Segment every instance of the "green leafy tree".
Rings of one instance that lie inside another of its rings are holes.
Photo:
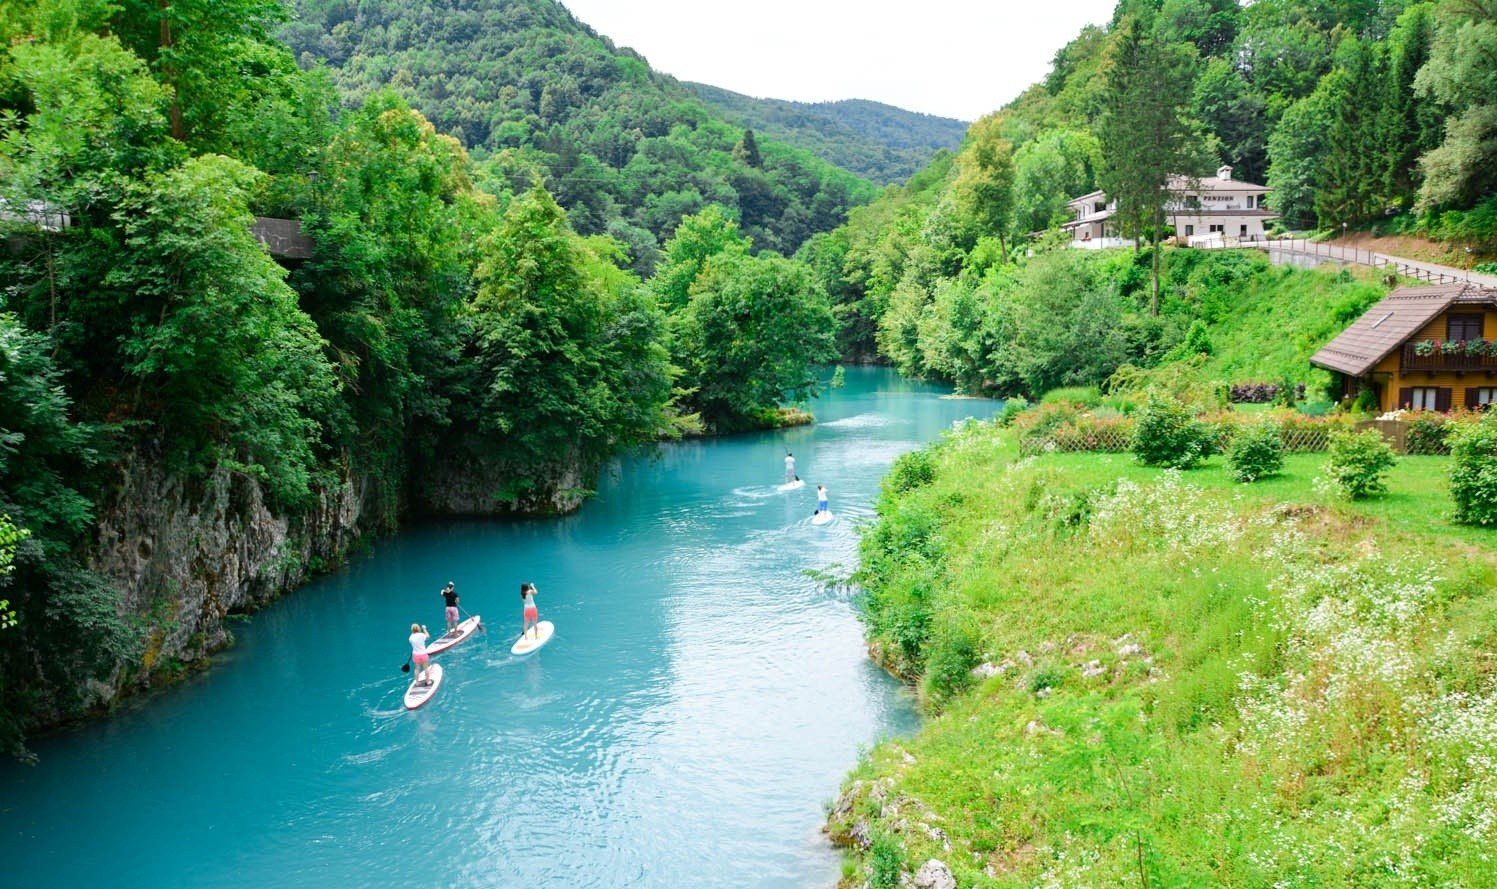
[[[691,288],[711,258],[726,253],[743,254],[749,251],[752,241],[741,234],[737,224],[720,205],[712,205],[693,215],[682,219],[664,248],[664,261],[651,283],[663,306],[671,312],[685,307],[689,300]]]
[[[1271,190],[1274,208],[1289,225],[1299,227],[1311,225],[1315,220],[1316,191],[1322,179],[1327,149],[1327,137],[1333,118],[1333,95],[1328,85],[1289,108],[1269,139],[1270,166],[1267,184]]]
[[[199,150],[232,152],[247,140],[255,142],[255,107],[293,93],[299,74],[291,54],[273,40],[271,33],[286,17],[286,7],[275,0],[119,0],[111,25],[123,42],[151,67],[159,82],[170,91],[171,136]]]
[[[106,281],[131,303],[130,326],[121,345],[133,413],[159,424],[179,468],[208,466],[223,461],[265,481],[281,503],[298,504],[308,498],[325,417],[337,401],[337,383],[322,350],[324,343],[277,266],[249,230],[252,219],[245,202],[258,174],[228,157],[197,157],[132,189],[117,214],[125,236],[124,250]]]
[[[622,257],[613,241],[584,241],[569,229],[563,209],[539,186],[514,201],[497,227],[482,243],[483,258],[477,272],[478,290],[471,305],[474,332],[468,358],[478,390],[471,419],[479,432],[492,438],[494,451],[522,466],[578,462],[588,469],[619,448],[649,439],[665,429],[664,409],[670,395],[672,374],[663,340],[664,318],[637,281],[614,265]]]
[[[728,250],[711,258],[692,286],[689,304],[673,319],[678,360],[685,369],[684,383],[694,390],[691,400],[706,420],[720,430],[742,428],[762,421],[762,416],[787,400],[802,400],[818,390],[812,364],[834,360],[836,327],[826,295],[805,264],[773,255],[754,257]]]
[[[984,337],[987,328],[982,317],[986,305],[982,297],[972,285],[962,280],[948,280],[941,281],[928,308],[917,320],[916,331],[921,366],[939,377],[952,381],[960,392],[977,393],[984,389],[984,356],[993,347]]]
[[[1162,38],[1170,43],[1191,42],[1203,56],[1217,56],[1230,51],[1236,37],[1240,9],[1237,0],[1165,0],[1160,4],[1156,26]]]
[[[1424,178],[1419,197],[1422,206],[1467,206],[1497,190],[1497,63],[1497,4],[1484,0],[1469,2],[1448,2],[1438,6],[1436,32],[1428,61],[1419,71],[1415,83],[1418,93],[1452,110],[1441,145],[1424,155],[1421,161]]]
[[[763,159],[760,154],[756,138],[752,129],[745,129],[742,138],[734,148],[733,153],[734,157],[738,159],[751,168],[763,168]]]
[[[1244,8],[1241,14],[1236,56],[1255,89],[1265,97],[1268,122],[1277,122],[1285,110],[1295,102],[1309,95],[1331,67],[1333,42],[1332,36],[1304,15],[1296,0],[1262,0]]]
[[[1081,251],[1064,251],[1039,255],[1020,270],[1005,295],[986,311],[992,328],[987,337],[997,345],[985,365],[985,375],[1000,383],[1000,391],[1013,391],[1002,384],[1015,379],[1026,393],[1035,398],[1056,387],[1091,384],[1107,378],[1130,357],[1125,304],[1093,259]]]
[[[1267,139],[1269,130],[1263,125],[1267,102],[1235,65],[1225,58],[1213,58],[1206,63],[1196,84],[1193,100],[1193,113],[1221,143],[1225,161],[1234,168],[1234,177],[1251,182],[1262,182],[1267,174]]]
[[[1100,164],[1101,150],[1096,138],[1090,132],[1061,129],[1046,132],[1019,147],[1014,156],[1013,216],[1012,231],[1016,238],[1046,230],[1070,219],[1067,201],[1090,192],[1095,188],[1097,168]]]
[[[960,246],[969,249],[981,236],[998,236],[1003,253],[1007,252],[1005,237],[1013,210],[1014,157],[1012,144],[1002,136],[1003,118],[999,115],[990,115],[979,120],[969,129],[965,147],[958,156],[951,191],[961,217],[956,227],[962,232]]]
[[[1401,15],[1388,39],[1388,73],[1383,104],[1385,120],[1382,137],[1383,152],[1387,158],[1385,191],[1397,205],[1407,208],[1415,202],[1422,179],[1419,163],[1421,157],[1441,144],[1446,115],[1441,103],[1422,97],[1416,87],[1417,74],[1429,60],[1435,33],[1434,3],[1414,3]]]
[[[450,420],[448,398],[442,383],[456,362],[464,334],[457,320],[472,291],[477,236],[493,224],[493,202],[475,191],[468,157],[456,140],[442,136],[399,97],[387,92],[371,97],[360,110],[347,115],[323,159],[310,214],[303,222],[315,237],[315,255],[293,278],[303,305],[327,341],[345,396],[326,418],[337,444],[354,452],[378,486],[370,490],[392,517],[398,506],[407,450],[429,448]]]

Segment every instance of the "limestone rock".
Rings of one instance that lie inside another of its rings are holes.
[[[930,859],[922,865],[914,876],[913,885],[918,889],[956,889],[957,884],[955,878],[950,869],[945,863],[937,859]]]

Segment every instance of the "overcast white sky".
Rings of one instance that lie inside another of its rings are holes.
[[[560,0],[576,17],[607,37],[644,55],[655,69],[683,80],[701,82],[753,96],[811,102],[858,98],[874,100],[912,110],[970,121],[1002,106],[1047,73],[1054,54],[1087,24],[1106,24],[1117,0],[986,0],[737,0]]]

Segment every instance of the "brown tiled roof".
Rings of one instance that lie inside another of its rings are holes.
[[[1457,302],[1476,303],[1497,301],[1497,291],[1462,282],[1453,284],[1400,288],[1376,304],[1329,343],[1311,357],[1311,364],[1358,377],[1369,371],[1448,307]]]

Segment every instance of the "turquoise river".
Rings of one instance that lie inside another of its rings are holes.
[[[898,455],[933,439],[963,417],[992,415],[995,402],[943,399],[937,390],[878,369],[847,369],[847,384],[812,403],[818,424],[790,430],[671,444],[621,461],[600,478],[596,497],[565,519],[428,522],[376,543],[336,574],[318,579],[234,628],[237,641],[210,670],[83,728],[34,741],[37,764],[0,763],[0,864],[10,887],[816,887],[836,882],[840,861],[819,832],[825,807],[864,749],[880,737],[912,731],[917,720],[905,691],[868,661],[853,601],[805,573],[811,568],[845,572],[856,560],[857,526],[870,518],[880,479]],[[449,580],[490,631],[439,656],[447,677],[430,704],[412,713],[401,708],[409,624],[419,620],[440,633],[443,585]],[[541,616],[558,628],[550,645],[526,659],[508,653],[521,621],[520,582],[536,583]],[[787,448],[809,486],[791,493],[778,492]],[[834,521],[812,526],[816,483],[828,486]]]

